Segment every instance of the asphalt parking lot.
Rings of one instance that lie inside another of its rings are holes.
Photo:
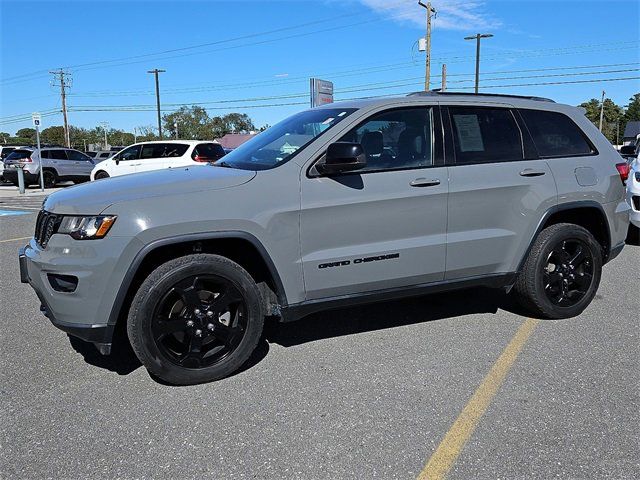
[[[597,298],[581,317],[559,321],[527,320],[502,293],[480,289],[323,313],[286,325],[269,325],[256,355],[242,372],[218,382],[192,387],[171,387],[155,381],[129,356],[116,361],[99,355],[92,346],[71,340],[41,316],[37,299],[31,288],[19,282],[17,250],[32,233],[35,214],[42,198],[32,194],[30,204],[0,203],[0,233],[1,429],[0,474],[3,478],[121,478],[395,479],[434,478],[448,470],[447,478],[594,478],[630,479],[640,477],[640,333],[638,309],[640,290],[640,247],[629,246],[605,269]]]

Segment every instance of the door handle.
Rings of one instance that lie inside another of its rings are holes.
[[[546,172],[542,170],[536,170],[531,168],[527,168],[519,173],[520,176],[527,177],[534,177],[541,176],[546,174]]]
[[[410,182],[410,186],[415,187],[423,187],[436,186],[441,184],[440,180],[436,179],[417,178]]]

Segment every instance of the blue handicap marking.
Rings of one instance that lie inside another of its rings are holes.
[[[4,210],[0,209],[0,217],[4,216],[19,215],[23,215],[35,213],[35,212],[28,211],[12,210]]]

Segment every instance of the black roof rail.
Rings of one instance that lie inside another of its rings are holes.
[[[477,94],[468,92],[438,91],[430,90],[432,91],[421,91],[410,93],[407,96],[456,96],[483,97],[515,98],[555,103],[555,101],[551,99],[543,97],[506,94],[483,93]]]

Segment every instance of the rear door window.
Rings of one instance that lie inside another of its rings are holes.
[[[225,154],[224,148],[220,144],[212,143],[203,143],[197,145],[191,155],[192,159],[196,159],[197,156],[200,161],[213,161],[222,158]]]
[[[65,150],[50,150],[49,158],[51,159],[60,160],[68,160],[68,158]]]
[[[81,152],[73,150],[67,150],[67,153],[69,160],[80,161],[87,161],[91,160],[89,156],[86,155]]]
[[[453,133],[455,148],[456,164],[488,163],[524,160],[524,155],[522,135],[511,110],[504,108],[478,107],[455,107],[449,107],[449,111]]]
[[[580,128],[567,116],[561,113],[546,111],[521,109],[520,112],[528,128],[540,157],[546,158],[553,157],[590,155],[596,153],[595,149],[590,143]]]
[[[147,144],[142,146],[141,159],[150,159],[174,157],[180,157],[185,154],[189,146],[185,144],[163,143],[158,143],[156,144]]]

